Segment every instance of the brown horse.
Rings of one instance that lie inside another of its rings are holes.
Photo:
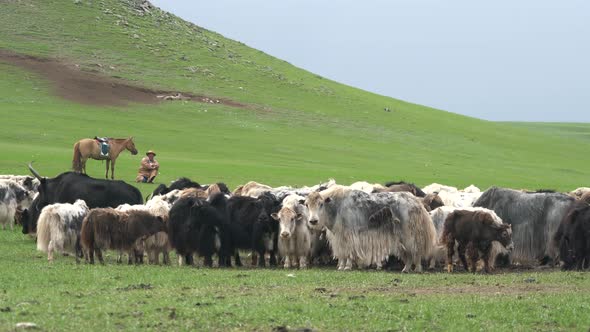
[[[120,153],[125,149],[129,150],[132,155],[137,155],[138,152],[133,141],[133,136],[125,139],[108,138],[108,143],[110,147],[108,156],[101,155],[100,144],[94,139],[87,138],[79,140],[74,146],[74,153],[72,165],[73,171],[86,174],[86,161],[90,158],[97,160],[106,160],[106,171],[105,178],[108,178],[109,166],[111,167],[111,179],[114,179],[114,169],[116,160]]]

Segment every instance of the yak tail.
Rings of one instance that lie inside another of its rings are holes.
[[[447,245],[449,240],[448,237],[454,227],[454,220],[456,216],[456,212],[453,212],[449,214],[445,220],[442,234],[441,239],[440,239],[443,245]]]
[[[80,142],[77,142],[74,146],[74,152],[72,164],[72,169],[76,172],[82,172],[81,157],[80,146]]]
[[[48,247],[51,240],[51,224],[53,221],[54,216],[50,213],[42,213],[39,219],[37,230],[37,250],[48,253]]]

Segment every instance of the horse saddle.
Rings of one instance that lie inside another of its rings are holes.
[[[108,143],[108,138],[106,137],[101,137],[95,136],[94,140],[95,139],[100,148],[101,156],[108,157],[110,149],[110,145]]]

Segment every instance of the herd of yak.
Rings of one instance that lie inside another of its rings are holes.
[[[195,256],[202,257],[204,266],[241,266],[240,252],[247,251],[254,266],[281,265],[287,268],[336,264],[339,270],[358,268],[382,268],[395,262],[403,264],[403,272],[422,271],[424,265],[432,269],[444,263],[450,273],[457,263],[474,272],[481,266],[485,273],[493,270],[497,259],[516,264],[560,265],[564,269],[589,269],[590,262],[590,188],[579,188],[568,194],[546,191],[533,192],[493,187],[483,192],[473,185],[460,191],[453,187],[435,184],[422,188],[403,182],[380,184],[357,182],[347,186],[336,184],[334,180],[311,187],[272,187],[251,181],[231,191],[222,183],[201,185],[186,178],[177,179],[170,186],[160,185],[145,201],[136,188],[121,181],[95,179],[83,174],[68,172],[53,178],[42,177],[29,165],[34,176],[0,176],[0,223],[5,227],[20,223],[24,233],[35,237],[37,249],[47,253],[49,261],[53,261],[55,253],[73,254],[78,262],[83,257],[87,263],[94,263],[95,257],[104,264],[103,251],[112,250],[119,252],[118,261],[127,253],[129,263],[143,263],[145,255],[150,263],[159,264],[161,255],[164,264],[170,264],[169,251],[176,251],[179,263],[193,265]]]

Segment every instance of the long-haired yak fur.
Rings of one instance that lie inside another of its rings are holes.
[[[136,244],[136,252],[142,255],[144,250],[148,253],[148,262],[151,264],[159,264],[159,257],[162,253],[164,264],[170,264],[169,253],[171,249],[167,232],[159,232],[150,236]],[[139,210],[146,211],[157,217],[161,217],[166,224],[168,223],[168,217],[170,209],[170,204],[166,201],[158,198],[162,196],[158,196],[148,201],[145,205],[131,205],[125,204],[118,207],[116,210],[126,212],[132,210]]]
[[[212,266],[212,255],[218,254],[218,264],[220,267],[225,266],[231,255],[231,251],[229,245],[229,234],[227,228],[229,218],[227,210],[227,200],[223,194],[215,194],[209,202],[201,198],[188,196],[182,197],[174,203],[170,211],[169,218],[169,240],[172,246],[176,250],[179,257],[179,264],[182,265],[184,260],[189,265],[194,265],[193,254],[196,253],[204,258],[204,264],[207,266]]]
[[[83,219],[87,214],[89,210],[86,204],[83,200],[77,200],[74,204],[64,203],[58,203],[45,206],[40,214],[37,229],[37,249],[48,254],[48,261],[52,262],[56,251],[60,253],[71,253],[75,255],[77,263],[82,255],[82,249],[80,245],[80,233]]]
[[[234,253],[235,264],[241,267],[241,261],[239,255],[238,249],[252,250],[253,264],[261,267],[265,267],[265,254],[269,253],[270,256],[269,263],[272,267],[277,265],[277,258],[278,232],[279,226],[277,221],[271,218],[271,214],[279,211],[281,203],[276,197],[269,192],[265,192],[257,198],[245,196],[234,196],[229,199],[228,204],[230,216],[230,228],[232,249]]]
[[[447,248],[447,266],[448,272],[452,272],[453,268],[452,260],[455,248],[455,240],[458,244],[458,253],[465,270],[469,271],[465,253],[466,249],[472,263],[472,272],[476,273],[477,262],[479,258],[479,251],[482,251],[482,258],[484,262],[484,269],[486,273],[490,272],[488,263],[493,241],[498,241],[508,249],[513,248],[512,239],[511,225],[497,223],[491,215],[485,211],[475,210],[476,211],[460,210],[456,210],[449,215],[445,221],[442,237],[443,241]]]
[[[91,210],[83,221],[81,232],[81,244],[90,263],[94,264],[94,253],[96,253],[100,262],[104,264],[102,250],[110,249],[127,252],[130,258],[134,256],[134,251],[136,242],[159,232],[166,231],[166,226],[161,217],[157,217],[146,211],[131,210],[127,212],[121,212],[111,208],[97,208]]]
[[[574,202],[574,198],[564,194],[556,193],[526,193],[516,190],[492,187],[483,193],[481,197],[475,202],[474,206],[484,207],[495,211],[498,216],[506,223],[512,225],[512,234],[515,245],[513,252],[513,258],[521,263],[531,263],[538,261],[544,264],[557,262],[558,251],[553,242],[553,237],[559,225]]]
[[[335,257],[339,259],[339,269],[351,269],[354,261],[361,267],[375,265],[380,268],[391,254],[401,259],[405,264],[403,272],[409,272],[414,264],[416,271],[422,271],[421,259],[429,259],[436,241],[436,233],[428,213],[418,199],[410,193],[405,192],[368,194],[364,192],[336,186],[320,193],[311,193],[305,201],[309,209],[309,226],[315,229],[327,228],[327,235],[332,247]]]
[[[559,255],[563,270],[571,270],[575,269],[579,270],[588,269],[590,266],[590,205],[582,201],[578,201],[566,215],[560,225],[553,239],[555,244],[559,249]]]

